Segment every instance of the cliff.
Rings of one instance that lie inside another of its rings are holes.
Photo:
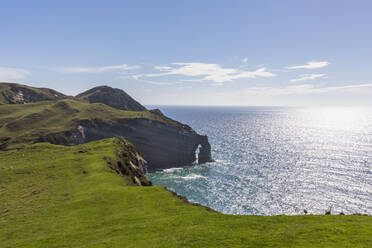
[[[61,248],[71,247],[98,248],[104,247],[119,248],[208,247],[216,248],[235,247],[269,247],[282,248],[295,247],[308,248],[331,247],[346,247],[361,248],[371,247],[372,227],[372,216],[342,215],[262,216],[248,215],[244,216],[219,214],[206,207],[190,203],[183,197],[179,197],[160,186],[141,187],[146,181],[137,180],[135,173],[130,172],[134,166],[139,168],[144,164],[138,158],[138,152],[133,152],[134,147],[127,142],[123,144],[119,139],[98,140],[82,145],[70,147],[58,146],[45,143],[30,145],[21,150],[0,151],[0,248],[42,248],[46,247]]]
[[[171,125],[167,122],[155,120],[150,118],[125,118],[119,119],[114,123],[104,122],[98,119],[92,120],[83,120],[79,122],[80,130],[66,140],[67,144],[71,145],[118,136],[122,136],[131,142],[140,150],[144,157],[148,162],[148,166],[150,170],[154,170],[162,168],[167,168],[178,167],[190,164],[196,161],[196,149],[201,146],[198,163],[212,162],[211,149],[207,136],[199,135],[187,125]],[[160,119],[167,118],[160,113],[155,114],[151,110],[151,114],[156,116]],[[47,138],[45,140],[53,143],[53,136],[51,139]]]
[[[56,101],[48,101],[26,104],[9,104],[0,106],[0,149],[10,149],[22,146],[27,143],[48,142],[54,144],[65,145],[69,146],[82,144],[91,141],[119,136],[123,137],[135,145],[148,163],[149,170],[182,166],[192,163],[196,160],[196,149],[201,146],[199,158],[200,163],[212,161],[210,145],[206,136],[199,135],[190,127],[166,117],[159,110],[151,111],[126,111],[114,108],[102,103],[91,103],[68,99]]]
[[[140,186],[150,186],[153,184],[146,178],[147,167],[147,163],[135,147],[128,141],[121,137],[117,137],[110,140],[115,144],[115,156],[106,157],[106,161],[111,169],[112,169],[117,173],[122,176],[127,177],[131,180],[133,184]],[[84,149],[78,151],[80,152],[84,152]]]

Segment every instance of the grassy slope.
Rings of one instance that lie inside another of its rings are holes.
[[[61,97],[64,95],[60,93],[55,91],[44,88],[38,88],[32,87],[25,85],[14,83],[6,83],[0,82],[0,105],[3,104],[8,104],[8,100],[3,96],[5,95],[11,98],[14,94],[13,90],[12,92],[11,89],[11,85],[26,89],[27,89],[41,95],[42,96],[49,99],[54,99],[56,98],[54,94],[58,94]]]
[[[112,108],[104,104],[98,103],[92,104],[69,99],[66,99],[55,102],[51,101],[25,104],[16,104],[0,105],[0,137],[13,137],[12,142],[18,143],[31,142],[43,135],[53,133],[57,133],[70,130],[75,129],[79,120],[86,120],[99,119],[108,123],[114,123],[117,119],[130,118],[145,118],[159,121],[167,123],[171,125],[182,125],[179,123],[167,118],[163,115],[159,115],[146,111],[137,112],[120,110]]]
[[[0,82],[0,105],[3,104],[7,104],[8,102],[6,98],[3,96],[6,95],[14,93],[10,91],[10,87],[8,85],[2,84]]]
[[[129,180],[114,173],[108,168],[105,158],[114,156],[115,145],[111,138],[74,147],[63,147],[43,143],[32,145],[20,150],[0,152],[0,247],[131,247],[314,247],[372,247],[372,217],[360,216],[275,216],[271,217],[253,216],[238,216],[224,215],[209,211],[203,207],[191,205],[174,196],[162,187],[134,187]]]

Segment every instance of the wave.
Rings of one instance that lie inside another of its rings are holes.
[[[176,168],[172,168],[161,170],[164,172],[172,172],[182,170],[184,169],[182,168],[174,167]]]
[[[200,178],[206,179],[207,177],[200,175],[195,174],[192,174],[188,175],[184,177],[181,178],[187,180],[202,179]]]

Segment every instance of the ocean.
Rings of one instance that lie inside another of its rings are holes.
[[[169,117],[189,125],[199,133],[208,135],[212,148],[212,155],[216,162],[199,165],[195,164],[181,168],[173,168],[148,174],[154,185],[161,185],[186,197],[189,201],[199,203],[226,214],[253,215],[290,215],[303,214],[305,209],[309,214],[323,214],[330,209],[333,215],[342,212],[346,214],[372,214],[372,110],[360,108],[294,108],[272,107],[199,107],[151,106],[151,108],[158,108]]]

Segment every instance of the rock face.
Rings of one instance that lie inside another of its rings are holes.
[[[147,163],[139,153],[136,148],[122,137],[118,137],[113,140],[118,145],[115,152],[116,158],[112,159],[108,158],[107,162],[114,171],[123,176],[127,176],[131,179],[133,183],[139,186],[151,186],[152,184],[146,177],[147,168],[146,163]]]
[[[75,129],[61,133],[51,133],[40,138],[37,142],[49,142],[54,144],[67,145],[77,145],[92,141],[120,136],[131,142],[141,153],[147,162],[147,166],[150,171],[167,168],[180,167],[193,163],[197,160],[196,151],[200,147],[200,152],[198,156],[198,163],[212,162],[211,147],[208,141],[208,137],[197,133],[193,129],[186,125],[179,123],[179,125],[172,125],[159,121],[143,118],[134,118],[132,119],[118,119],[114,122],[107,122],[99,119],[89,120],[80,120],[77,124]],[[161,114],[158,110],[153,112]]]
[[[200,145],[201,145],[200,149],[200,153],[198,155],[198,163],[201,164],[209,162],[213,162],[214,160],[212,159],[211,152],[211,146],[208,140],[208,137],[203,135],[200,141]]]
[[[147,109],[139,103],[127,94],[127,93],[120,89],[116,89],[106,86],[100,86],[91,89],[76,96],[77,99],[85,101],[92,103],[103,103],[114,108],[123,110],[136,111],[144,111]]]
[[[143,156],[148,162],[148,169],[154,170],[162,168],[169,168],[183,166],[195,162],[196,156],[195,152],[199,145],[206,148],[200,150],[201,163],[212,161],[210,147],[207,137],[199,135],[191,129],[177,129],[173,127],[165,125],[164,123],[152,121],[147,119],[134,119],[132,120],[124,120],[119,126],[103,126],[98,123],[86,123],[85,128],[86,141],[117,136],[122,136],[134,144],[141,152]]]
[[[69,97],[52,90],[35,88],[14,84],[0,84],[0,94],[6,92],[6,97],[10,99],[8,103],[25,103],[50,100],[51,102],[27,105],[27,112],[23,112],[26,106],[20,105],[12,105],[11,110],[6,104],[0,106],[0,149],[9,149],[17,144],[43,142],[61,145],[77,145],[92,141],[120,136],[131,142],[140,152],[148,163],[147,166],[150,171],[160,169],[185,166],[196,161],[200,163],[212,162],[211,149],[207,136],[200,135],[188,126],[168,118],[158,110],[148,111],[141,105],[123,91],[105,86],[97,87],[75,97]],[[199,147],[201,152],[196,157],[196,151]],[[69,98],[64,100],[53,102],[60,98]],[[89,104],[91,103],[103,103],[101,104]],[[137,177],[136,182],[141,179]]]
[[[199,156],[199,163],[212,162],[211,151],[211,147],[208,141],[208,137],[198,134],[188,126],[180,127],[171,126],[164,123],[147,119],[124,119],[113,125],[96,120],[80,122],[75,131],[62,134],[55,134],[44,137],[42,141],[46,141],[57,144],[72,145],[76,145],[85,143],[91,141],[119,136],[125,137],[129,141],[140,151],[147,163],[147,167],[150,171],[154,171],[160,169],[185,166],[196,161],[196,150],[201,145]]]

